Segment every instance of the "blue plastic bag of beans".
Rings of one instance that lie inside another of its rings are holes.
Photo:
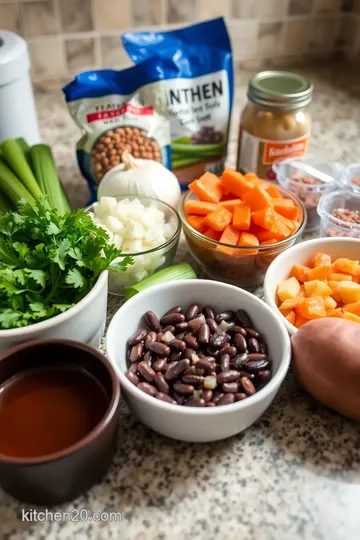
[[[123,151],[127,150],[136,158],[157,160],[169,169],[171,167],[170,128],[166,89],[163,79],[163,73],[159,71],[156,59],[150,59],[140,64],[121,71],[109,70],[90,71],[78,74],[63,90],[70,114],[83,133],[77,144],[77,159],[81,172],[88,182],[91,194],[91,202],[96,201],[97,187],[107,172],[121,164]]]
[[[223,17],[182,28],[164,32],[125,32],[121,37],[126,52],[137,66],[151,58],[155,61],[156,69],[162,73],[166,86],[168,110],[170,115],[172,162],[172,169],[177,176],[182,188],[186,189],[189,182],[198,177],[207,170],[217,172],[221,171],[226,153],[234,90],[232,55],[230,40]]]

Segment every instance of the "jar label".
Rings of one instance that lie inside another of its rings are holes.
[[[309,132],[303,136],[293,139],[278,141],[256,137],[245,130],[241,130],[240,137],[238,155],[237,168],[245,172],[255,172],[259,177],[272,180],[276,180],[276,176],[271,167],[276,161],[294,156],[300,156],[306,153],[310,134]]]

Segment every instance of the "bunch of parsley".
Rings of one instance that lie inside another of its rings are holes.
[[[92,288],[103,270],[125,271],[128,264],[134,263],[130,257],[124,257],[122,261],[115,262],[121,252],[115,246],[108,243],[109,239],[106,231],[94,224],[89,215],[83,210],[77,210],[61,216],[56,210],[49,210],[41,201],[32,206],[27,203],[20,204],[17,212],[11,212],[0,216],[0,328],[5,329],[23,327],[52,317],[68,309],[84,297]]]

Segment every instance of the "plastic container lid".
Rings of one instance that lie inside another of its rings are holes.
[[[343,187],[352,191],[360,195],[360,163],[354,163],[343,168],[343,170],[340,179],[340,181]]]
[[[337,163],[328,161],[326,157],[319,154],[310,154],[303,156],[291,157],[284,160],[280,160],[272,166],[276,174],[280,184],[284,184],[284,180],[293,181],[311,191],[323,191],[328,188],[333,187],[338,180],[342,170],[342,166]]]
[[[312,83],[306,78],[298,74],[286,71],[267,70],[258,73],[250,79],[248,89],[248,95],[249,99],[260,105],[266,106],[270,105],[274,107],[289,107],[294,109],[306,106],[311,102],[313,89]]]
[[[10,83],[10,82],[19,78],[30,69],[30,63],[27,44],[25,40],[16,34],[5,30],[0,30],[0,86],[3,86]]]
[[[360,236],[360,194],[344,189],[326,192],[321,198],[317,208],[318,213],[327,228],[327,236]],[[352,217],[356,215],[356,220]]]

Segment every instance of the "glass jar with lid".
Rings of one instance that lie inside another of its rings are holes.
[[[285,71],[268,70],[258,73],[250,79],[248,87],[248,102],[243,111],[240,122],[237,167],[242,172],[255,172],[260,177],[271,180],[276,178],[271,166],[277,161],[291,157],[304,155],[307,149],[311,127],[311,118],[309,107],[312,97],[313,87],[311,82],[303,76]]]

